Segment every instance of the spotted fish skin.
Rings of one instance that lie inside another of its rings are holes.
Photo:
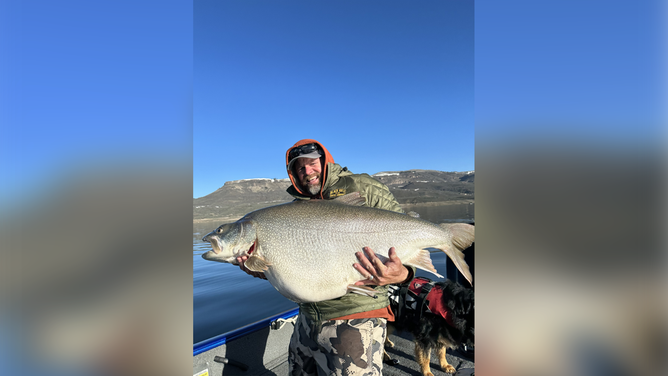
[[[203,255],[203,259],[237,264],[236,258],[244,255],[249,257],[245,264],[250,270],[263,272],[271,284],[286,298],[299,303],[323,301],[339,297],[350,291],[349,286],[364,278],[352,265],[358,261],[354,254],[369,246],[382,260],[387,259],[389,248],[394,247],[402,263],[429,271],[440,277],[433,266],[427,248],[440,249],[448,255],[467,280],[472,283],[472,278],[462,252],[474,241],[474,226],[463,223],[442,224],[438,225],[422,219],[400,213],[358,205],[364,202],[356,192],[333,200],[296,201],[251,212],[236,222],[222,225],[202,239],[211,243],[213,249]]]

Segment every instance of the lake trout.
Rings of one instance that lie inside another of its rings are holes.
[[[358,261],[355,253],[369,246],[383,262],[387,261],[389,249],[393,246],[403,264],[426,270],[442,278],[433,266],[428,248],[435,248],[445,252],[468,281],[472,284],[472,277],[462,251],[471,245],[474,240],[474,226],[464,223],[436,224],[408,215],[386,210],[362,206],[364,199],[356,192],[330,200],[295,201],[253,211],[236,222],[222,225],[204,237],[203,241],[211,243],[212,249],[201,256],[206,260],[224,262],[238,265],[237,257],[248,256],[245,265],[250,271],[263,271],[269,282],[284,296],[297,303],[315,302],[337,298],[349,292],[373,295],[374,291],[367,287],[355,286],[354,282],[365,279],[352,265]]]

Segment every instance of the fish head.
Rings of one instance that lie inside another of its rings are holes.
[[[230,263],[236,265],[238,264],[236,258],[248,254],[248,250],[252,247],[256,240],[255,231],[252,222],[245,220],[240,220],[236,222],[222,225],[203,237],[202,241],[211,243],[212,249],[201,256],[206,260]]]

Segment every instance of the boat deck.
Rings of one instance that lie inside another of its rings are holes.
[[[294,327],[292,323],[287,322],[277,329],[272,329],[268,326],[230,341],[219,346],[193,356],[193,375],[203,376],[216,375],[243,375],[264,376],[277,375],[282,376],[289,375],[287,356],[288,345]],[[390,339],[394,342],[395,347],[387,349],[389,355],[400,362],[394,366],[385,363],[383,369],[383,375],[395,376],[414,375],[422,375],[413,355],[414,347],[410,334],[403,332],[391,334]],[[457,371],[454,375],[461,376],[473,375],[474,364],[471,358],[459,351],[447,350],[447,360]],[[431,355],[431,370],[434,376],[452,376],[441,370],[435,353]]]

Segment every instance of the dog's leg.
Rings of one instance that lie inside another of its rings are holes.
[[[394,343],[389,339],[390,335],[394,333],[395,328],[394,326],[388,323],[387,328],[387,333],[385,341],[385,347],[393,348],[394,347]]]
[[[456,369],[446,361],[446,347],[444,346],[439,346],[437,349],[437,353],[439,358],[439,362],[442,369],[444,371],[447,373],[455,373]]]
[[[388,353],[384,350],[383,351],[383,363],[387,364],[391,366],[396,366],[399,364],[399,360],[395,359],[392,359]]]
[[[419,342],[415,342],[415,352],[416,360],[420,367],[423,376],[434,376],[430,369],[430,358],[431,348],[425,347]]]
[[[390,348],[394,347],[394,343],[389,339],[390,333],[391,335],[394,331],[394,326],[388,324],[387,329],[387,333],[385,338],[384,347],[385,348],[386,347]],[[400,362],[396,359],[392,359],[385,349],[383,349],[383,362],[390,365],[395,366]]]

